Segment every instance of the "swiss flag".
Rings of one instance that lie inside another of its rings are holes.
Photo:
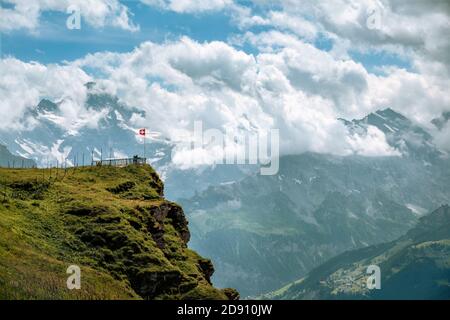
[[[139,135],[144,136],[146,135],[146,129],[139,129]]]

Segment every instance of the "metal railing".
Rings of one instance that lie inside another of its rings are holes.
[[[115,159],[111,159],[93,160],[92,163],[93,166],[104,166],[102,165],[110,166],[114,166],[121,167],[131,165],[145,165],[147,160],[148,159],[136,156],[135,157],[129,158]]]

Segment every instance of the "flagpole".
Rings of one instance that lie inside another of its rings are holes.
[[[146,130],[145,128],[141,128],[141,130],[140,128],[138,134],[143,137],[143,159],[146,159]],[[145,162],[146,164],[146,161]]]
[[[144,130],[144,138],[143,136],[144,142],[144,158],[145,160],[144,160],[146,164],[146,130],[145,128]]]

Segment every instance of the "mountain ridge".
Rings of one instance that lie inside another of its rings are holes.
[[[23,168],[28,168],[35,167],[36,163],[32,160],[22,157],[13,155],[8,149],[7,147],[1,144],[0,145],[0,167]]]
[[[312,268],[319,265],[335,255],[351,249],[394,240],[409,230],[423,214],[450,199],[450,192],[447,186],[450,179],[450,161],[437,159],[430,165],[420,159],[408,157],[382,157],[368,158],[359,156],[343,157],[308,153],[300,155],[280,157],[280,172],[275,176],[250,176],[229,185],[211,187],[191,198],[179,200],[187,212],[194,234],[191,245],[197,251],[212,258],[217,270],[213,280],[218,286],[236,286],[243,296],[253,296],[260,292],[273,290],[305,274]]]
[[[396,240],[386,243],[346,252],[331,259],[313,270],[305,277],[274,292],[261,296],[261,298],[280,299],[450,299],[450,205],[443,205],[428,215],[420,218],[418,224],[404,235]],[[365,267],[376,264],[380,266],[381,274],[381,290],[370,290],[365,286],[368,276],[365,271]]]

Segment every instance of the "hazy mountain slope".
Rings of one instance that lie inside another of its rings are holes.
[[[441,207],[429,215],[421,218],[417,226],[410,231],[404,236],[392,242],[344,253],[330,260],[312,271],[304,278],[279,290],[264,296],[265,298],[282,299],[450,299],[450,207],[446,205]],[[378,265],[381,270],[381,289],[369,290],[366,285],[368,276],[366,270],[368,265]]]
[[[162,182],[150,166],[130,166],[123,168],[105,166],[58,170],[28,169],[22,170],[0,169],[0,299],[124,299],[133,298],[156,299],[221,299],[234,298],[238,295],[231,289],[223,291],[213,287],[209,280],[214,270],[211,263],[186,247],[190,236],[183,210],[177,205],[164,199]],[[81,289],[69,291],[66,286],[66,269],[74,264],[81,268]]]
[[[0,145],[0,167],[23,168],[21,167],[28,168],[36,166],[36,163],[32,160],[17,156],[14,155],[10,153],[6,146]]]
[[[347,121],[343,120],[352,131],[357,132],[366,130],[369,125],[376,127],[384,133],[389,144],[401,152],[405,156],[419,160],[432,162],[440,157],[443,154],[433,145],[432,136],[425,129],[414,123],[409,119],[389,108],[369,114],[362,119]]]
[[[344,251],[378,243],[394,240],[414,226],[420,216],[450,200],[450,164],[432,144],[426,131],[388,108],[377,115],[370,115],[364,120],[350,122],[354,130],[362,130],[368,125],[384,126],[390,133],[385,133],[392,144],[402,146],[403,155],[396,157],[362,157],[356,156],[342,157],[319,154],[306,154],[281,157],[280,170],[276,176],[252,176],[228,185],[212,187],[190,199],[180,200],[188,215],[195,234],[189,244],[192,248],[212,258],[217,270],[213,280],[216,285],[237,287],[243,295],[252,295],[271,290],[304,275],[315,266]],[[393,133],[384,124],[392,128]]]

